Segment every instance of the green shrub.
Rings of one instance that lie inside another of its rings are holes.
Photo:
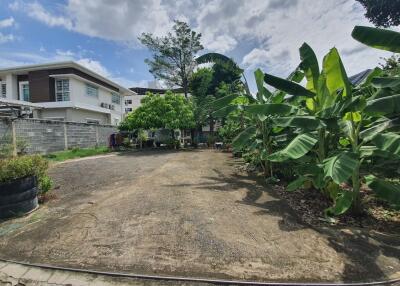
[[[80,148],[78,147],[74,147],[70,150],[74,153],[76,153],[80,151]]]
[[[53,182],[51,178],[49,176],[45,175],[39,179],[38,183],[40,191],[40,194],[45,194],[49,192],[52,188],[53,186]]]
[[[171,138],[166,141],[166,143],[167,147],[171,149],[180,149],[181,145],[180,140],[175,139]]]
[[[16,179],[25,177],[30,176],[36,176],[39,185],[40,193],[46,193],[51,189],[52,185],[52,180],[47,175],[48,163],[49,162],[39,155],[34,155],[30,156],[24,156],[5,159],[0,160],[0,183],[8,182]]]
[[[2,159],[10,157],[13,155],[13,149],[12,140],[10,136],[7,136],[2,138],[2,142],[0,145],[0,159]],[[28,143],[24,140],[19,138],[17,138],[16,143],[16,150],[18,155],[25,155],[26,153],[26,148],[28,147]]]
[[[29,176],[35,176],[39,179],[45,176],[46,172],[48,168],[48,161],[43,158],[39,155],[33,155],[31,156],[24,156],[12,158],[4,159],[0,160],[0,182],[4,182],[11,181],[15,179],[24,177]]]

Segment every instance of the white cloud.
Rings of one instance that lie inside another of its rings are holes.
[[[261,67],[270,73],[286,77],[300,62],[298,51],[303,42],[307,42],[315,51],[320,62],[329,49],[336,46],[341,53],[345,67],[350,75],[377,65],[381,57],[391,54],[363,46],[351,38],[351,31],[355,25],[371,25],[364,17],[364,11],[360,4],[353,0],[266,0],[262,1],[258,0],[141,0],[134,1],[126,0],[68,0],[65,4],[44,6],[38,2],[28,3],[18,0],[8,6],[12,9],[24,11],[27,15],[50,26],[58,26],[86,35],[119,42],[137,43],[137,37],[143,32],[151,32],[158,35],[163,35],[171,28],[173,19],[186,19],[195,30],[202,33],[202,43],[208,51],[221,52],[233,57],[246,68],[248,73],[257,67]],[[83,55],[58,55],[81,57]]]
[[[268,61],[269,63],[270,55],[268,55],[268,51],[261,49],[258,48],[254,48],[254,49],[243,57],[242,64],[248,67],[254,67],[257,65],[265,65]]]
[[[4,34],[0,32],[0,44],[6,43],[9,42],[13,41],[17,38],[12,34]]]
[[[1,20],[0,21],[0,29],[3,28],[5,28],[13,26],[15,23],[15,21],[13,17],[11,17]]]
[[[70,51],[57,50],[53,53],[48,53],[45,51],[41,51],[40,54],[35,53],[23,52],[12,52],[4,53],[0,54],[0,68],[20,66],[32,64],[37,64],[54,62],[65,61],[74,61],[90,70],[99,74],[126,87],[138,86],[147,86],[147,81],[135,81],[128,79],[123,76],[116,75],[110,71],[99,61],[91,58],[79,57],[77,53]]]
[[[71,30],[73,25],[72,26],[72,21],[68,18],[67,17],[59,16],[54,15],[46,10],[42,5],[36,2],[28,4],[27,4],[25,8],[29,16],[46,24],[51,27],[60,26],[61,26],[69,30]]]
[[[65,51],[63,50],[57,49],[56,52],[57,55],[61,57],[71,58],[75,56],[75,53],[69,50]]]
[[[105,77],[112,77],[111,73],[98,61],[91,59],[87,58],[83,58],[75,61],[77,62],[77,63],[99,74]]]
[[[230,51],[237,45],[237,41],[233,38],[227,35],[220,35],[213,38],[207,37],[203,37],[203,45],[208,48],[206,49],[212,50],[216,52],[223,53]]]

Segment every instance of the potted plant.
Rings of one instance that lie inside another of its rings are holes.
[[[9,158],[0,160],[0,219],[12,217],[29,212],[38,207],[38,195],[42,192],[47,192],[51,187],[51,180],[47,175],[48,163],[45,159],[38,155],[34,155],[32,156],[25,156]]]

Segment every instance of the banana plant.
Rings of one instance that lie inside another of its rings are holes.
[[[336,49],[332,49],[328,55],[324,58],[323,69],[319,76],[315,76],[317,69],[309,64],[315,61],[305,56],[310,55],[309,51],[302,56],[302,64],[306,74],[307,82],[306,88],[266,75],[266,82],[276,87],[291,93],[296,96],[306,97],[305,102],[310,114],[323,121],[328,128],[330,122],[340,126],[344,133],[337,146],[343,147],[326,150],[324,144],[325,127],[321,127],[310,133],[306,133],[301,125],[292,124],[302,128],[304,132],[294,139],[286,148],[271,155],[269,159],[278,160],[297,159],[307,154],[317,142],[313,134],[318,133],[318,164],[323,170],[323,178],[328,183],[325,188],[334,190],[334,205],[325,211],[329,214],[340,215],[352,207],[357,212],[361,210],[360,193],[361,185],[363,181],[375,192],[376,196],[387,201],[396,207],[400,207],[400,186],[376,177],[372,174],[360,176],[360,170],[363,164],[370,156],[395,157],[400,158],[400,135],[392,131],[394,127],[399,125],[400,105],[400,95],[382,92],[381,89],[397,90],[399,78],[374,77],[370,79],[374,88],[379,89],[377,94],[367,97],[363,93],[353,97],[351,86]],[[356,27],[354,35],[370,45],[393,51],[399,50],[393,43],[399,40],[398,35],[385,31],[382,37],[386,39],[388,46],[384,46],[384,40],[376,33],[380,29]],[[287,190],[294,190],[302,185],[307,178],[303,175],[288,186]],[[350,182],[350,189],[342,188],[343,184]]]
[[[266,83],[291,95],[289,101],[296,100],[300,106],[304,106],[297,114],[286,117],[277,118],[274,122],[277,126],[294,128],[298,134],[284,149],[268,156],[270,161],[281,162],[288,160],[297,160],[302,158],[297,169],[299,176],[295,181],[288,185],[288,190],[294,190],[302,186],[306,181],[310,181],[315,187],[334,199],[337,193],[330,190],[339,188],[328,178],[324,178],[322,164],[331,150],[336,148],[339,131],[338,120],[343,115],[346,108],[352,101],[351,87],[349,83],[341,60],[338,52],[334,47],[324,58],[321,72],[315,53],[309,45],[304,43],[299,50],[301,61],[299,67],[305,75],[307,82],[305,87],[297,83],[276,77],[265,73],[264,79]],[[308,163],[304,165],[304,159],[307,159]]]
[[[265,88],[263,79],[265,74],[259,69],[254,72],[257,89],[256,99],[247,94],[247,97],[251,97],[252,101],[248,105],[238,104],[234,100],[236,95],[227,96],[226,100],[222,99],[214,102],[214,106],[221,107],[213,116],[225,116],[229,113],[236,110],[245,118],[246,125],[242,132],[233,140],[233,147],[237,150],[246,150],[251,153],[254,162],[261,166],[265,175],[274,178],[273,167],[270,161],[266,159],[273,151],[274,141],[275,137],[281,130],[274,127],[273,119],[282,116],[291,114],[296,109],[291,105],[283,103],[284,94],[281,92],[272,93]],[[296,72],[291,75],[292,80],[302,81],[302,73]]]
[[[261,166],[265,175],[273,179],[273,167],[271,161],[265,159],[273,152],[274,136],[282,130],[278,128],[275,128],[272,119],[283,115],[288,115],[294,110],[293,106],[283,103],[286,92],[279,91],[272,93],[265,88],[263,79],[264,73],[259,69],[254,72],[257,88],[256,99],[251,94],[244,72],[242,74],[244,90],[244,94],[232,94],[215,101],[212,106],[218,110],[212,114],[217,118],[223,118],[233,112],[237,112],[242,128],[242,132],[232,141],[233,147],[237,150],[246,150],[251,153],[254,162]],[[222,62],[235,64],[231,59],[221,54],[215,53],[208,53],[196,59],[198,64],[213,62]],[[287,78],[299,83],[304,77],[302,72],[297,69]],[[237,99],[241,97],[245,98],[246,105],[243,101]]]

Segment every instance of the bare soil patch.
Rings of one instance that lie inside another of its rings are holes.
[[[78,161],[55,165],[50,172],[56,183],[55,199],[51,200],[30,216],[0,223],[0,252],[2,257],[16,260],[92,269],[157,274],[278,281],[367,281],[393,278],[400,275],[400,240],[398,235],[388,235],[356,228],[311,227],[303,222],[274,189],[264,184],[261,178],[237,171],[237,163],[230,154],[208,150],[175,152],[161,151],[151,151]]]

